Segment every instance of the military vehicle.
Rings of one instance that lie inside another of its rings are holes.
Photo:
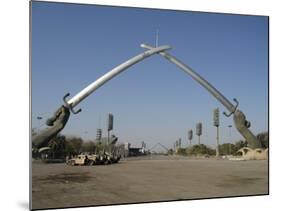
[[[120,161],[121,156],[116,156],[106,152],[102,155],[97,154],[91,155],[87,155],[81,154],[74,158],[67,160],[66,163],[68,165],[73,165],[71,166],[80,165],[85,165],[92,166],[90,165],[109,164],[118,163],[119,159]]]
[[[104,164],[111,164],[118,163],[121,158],[121,155],[112,154],[105,152],[105,160]]]
[[[96,141],[95,146],[96,144],[96,152],[95,154],[99,155],[99,164],[109,164],[116,163],[120,160],[121,156],[119,146],[116,145],[116,143],[118,139],[119,138],[114,135],[113,135],[109,138],[102,138]]]
[[[70,159],[66,161],[66,164],[74,166],[75,165],[94,165],[98,160],[98,156],[96,155],[85,155],[81,154],[74,158]]]

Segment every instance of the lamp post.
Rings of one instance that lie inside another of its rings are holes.
[[[196,124],[196,134],[198,137],[198,145],[200,145],[200,137],[202,134],[202,123],[200,122]]]
[[[190,146],[191,148],[192,142],[191,144],[193,136],[193,131],[191,130],[188,131],[188,137]]]
[[[231,154],[231,131],[232,125],[228,125],[229,131],[229,154]]]
[[[219,157],[220,153],[219,152],[219,108],[215,108],[213,114],[214,112],[213,116],[214,115],[213,117],[214,125],[217,129],[217,134],[216,141],[217,139],[216,152],[216,157]]]

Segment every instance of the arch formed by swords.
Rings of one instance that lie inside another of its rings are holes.
[[[128,68],[137,63],[155,54],[158,54],[177,66],[178,67],[193,78],[197,82],[202,86],[212,95],[227,109],[229,113],[224,112],[225,116],[229,117],[233,114],[234,123],[237,129],[240,133],[247,141],[250,148],[261,148],[261,143],[257,139],[255,135],[249,130],[250,122],[246,120],[246,118],[243,112],[237,109],[238,105],[239,105],[238,101],[234,98],[235,105],[228,100],[228,99],[206,80],[191,68],[185,64],[175,57],[167,53],[166,51],[171,49],[171,46],[167,45],[157,47],[153,47],[145,44],[141,44],[141,47],[147,49],[146,51],[130,59],[114,68],[105,74],[89,85],[69,100],[66,99],[71,95],[68,92],[63,98],[64,104],[71,112],[75,114],[80,113],[81,109],[74,111],[74,107],[76,106],[89,95],[114,77],[121,73]]]

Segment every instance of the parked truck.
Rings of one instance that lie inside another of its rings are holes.
[[[105,152],[106,153],[99,155],[101,154],[87,155],[81,154],[74,158],[67,160],[66,163],[68,165],[73,165],[71,166],[80,165],[87,165],[92,166],[90,165],[109,164],[118,163],[119,159],[120,161],[121,156],[115,156]]]

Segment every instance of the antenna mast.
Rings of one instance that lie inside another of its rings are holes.
[[[159,35],[159,30],[157,28],[156,35],[156,44],[155,42],[156,47],[158,47],[158,43]]]

